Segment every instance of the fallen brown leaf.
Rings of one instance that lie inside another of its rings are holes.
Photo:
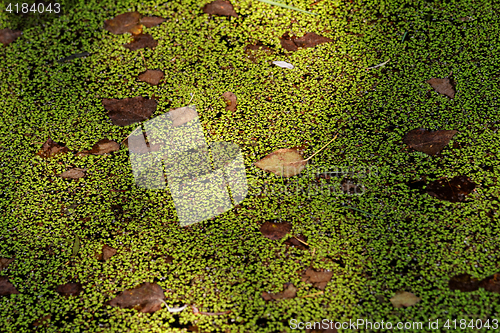
[[[245,46],[245,53],[248,57],[253,63],[257,63],[257,59],[258,59],[265,55],[269,55],[273,54],[273,51],[268,47],[264,45],[263,45],[260,41],[255,44],[253,44]]]
[[[329,42],[333,42],[333,40],[319,35],[313,32],[306,33],[303,37],[298,38],[295,36],[289,36],[287,31],[280,39],[281,45],[285,50],[290,51],[297,51],[299,47],[304,48],[309,48],[314,47],[320,44]]]
[[[45,143],[43,144],[42,149],[35,155],[37,155],[43,158],[47,158],[52,157],[58,154],[61,154],[69,152],[69,149],[55,142],[49,137]]]
[[[162,300],[165,300],[165,296],[161,287],[154,283],[150,283],[146,282],[134,288],[123,291],[113,299],[106,303],[114,307],[127,308],[135,308],[135,309],[145,313],[152,313],[161,309]]]
[[[96,155],[102,155],[108,153],[114,152],[119,150],[120,146],[117,142],[107,139],[102,139],[93,145],[91,150],[85,150],[79,153],[78,155],[82,155],[82,156],[91,154]]]
[[[7,296],[13,294],[19,294],[19,293],[12,283],[10,282],[8,277],[2,276],[0,276],[0,296]]]
[[[468,274],[460,274],[455,276],[450,279],[448,284],[450,289],[453,290],[459,290],[463,292],[468,292],[478,290],[480,281],[476,278],[472,278],[472,276]]]
[[[390,299],[390,301],[396,309],[397,308],[408,307],[412,306],[420,301],[421,299],[412,293],[404,291],[404,292],[400,291],[396,292],[395,296]]]
[[[286,299],[290,299],[296,297],[296,293],[297,289],[293,284],[289,283],[284,285],[284,291],[276,293],[276,294],[264,292],[263,291],[261,295],[262,297],[265,301],[275,300]]]
[[[14,258],[0,258],[0,270],[2,270],[8,267],[10,263],[12,263],[14,260]]]
[[[213,15],[217,15],[228,16],[238,17],[238,15],[235,11],[230,1],[221,0],[217,0],[207,4],[203,7],[203,12],[207,14]]]
[[[150,117],[156,109],[157,105],[157,101],[154,99],[147,99],[139,95],[138,97],[121,99],[103,99],[102,101],[103,105],[108,112],[108,114],[114,125],[121,126],[126,126],[138,122],[143,121]]]
[[[275,223],[268,221],[267,221],[260,227],[260,231],[263,235],[263,236],[272,240],[277,240],[282,238],[286,235],[291,231],[292,227],[291,223],[286,222],[282,223]]]
[[[141,14],[137,12],[129,12],[116,16],[115,18],[108,20],[104,21],[104,29],[116,35],[121,34],[128,32],[135,35],[142,33],[142,27],[139,21],[141,18]]]
[[[457,176],[449,180],[447,178],[434,181],[428,184],[425,190],[428,194],[438,199],[453,202],[461,202],[465,201],[467,195],[471,193],[475,188],[476,184],[470,181],[469,177],[463,176]]]
[[[0,42],[5,45],[7,45],[13,42],[19,37],[22,35],[22,32],[20,31],[8,29],[1,29],[0,32]]]
[[[77,179],[85,176],[85,169],[76,168],[72,168],[58,175],[63,178]]]
[[[104,245],[102,249],[102,252],[99,259],[105,261],[109,259],[117,253],[117,250],[107,245]]]
[[[454,130],[449,130],[429,131],[421,128],[412,130],[405,134],[403,141],[406,144],[410,147],[420,152],[423,152],[429,155],[434,155],[441,151],[450,141],[452,138],[458,131]]]
[[[305,167],[307,163],[302,157],[298,150],[294,149],[279,149],[266,156],[260,160],[254,163],[255,166],[263,170],[271,172],[279,176],[287,177],[291,177],[296,175],[300,173]]]
[[[135,35],[132,42],[123,45],[124,47],[130,49],[128,50],[135,51],[144,48],[155,48],[159,42],[153,38],[150,34],[138,34],[140,35]]]
[[[236,111],[237,103],[237,98],[235,94],[231,92],[225,92],[222,96],[224,99],[227,105],[225,110],[228,111]]]
[[[82,285],[79,283],[70,282],[65,284],[57,286],[56,290],[60,295],[65,296],[78,296],[83,290]]]
[[[146,70],[146,71],[138,76],[138,80],[144,82],[146,82],[152,85],[158,85],[160,81],[164,78],[164,73],[160,70]]]
[[[156,26],[166,21],[166,19],[162,17],[154,16],[150,16],[152,17],[143,17],[140,22],[140,23],[148,28],[150,28],[154,26]]]
[[[44,316],[38,319],[34,322],[31,324],[35,327],[42,326],[44,326],[44,327],[48,325],[50,320],[51,320],[51,314]]]
[[[480,282],[479,286],[487,291],[496,293],[500,293],[500,273],[495,273],[495,274],[484,279],[480,281]]]
[[[199,115],[197,113],[193,108],[189,107],[182,107],[180,108],[174,109],[170,111],[169,112],[170,119],[173,121],[172,127],[178,127],[194,119]]]
[[[313,286],[321,290],[324,290],[331,279],[333,275],[333,272],[325,272],[317,271],[311,268],[309,268],[302,274],[301,281],[313,284]]]
[[[455,90],[449,78],[439,79],[441,78],[432,78],[426,81],[426,83],[430,84],[435,90],[435,91],[439,93],[447,96],[451,98],[454,98],[455,94]]]

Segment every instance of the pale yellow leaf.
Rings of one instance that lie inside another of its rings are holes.
[[[399,292],[396,292],[395,296],[390,299],[390,301],[393,305],[395,308],[409,307],[419,302],[422,299],[412,294],[414,293],[407,292],[403,292],[397,291]]]
[[[295,149],[279,149],[270,154],[258,161],[254,163],[255,166],[263,170],[271,172],[279,176],[287,177],[291,177],[297,175],[304,169],[307,162],[303,158],[299,152]]]

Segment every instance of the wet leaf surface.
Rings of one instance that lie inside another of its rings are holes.
[[[5,45],[7,45],[13,42],[19,37],[22,35],[22,32],[20,31],[8,29],[1,29],[0,32],[0,42]]]
[[[2,276],[0,276],[0,296],[7,296],[13,294],[19,294],[19,293],[12,283],[10,282],[8,277]]]
[[[136,97],[121,99],[103,99],[102,101],[104,108],[108,111],[108,115],[112,121],[113,125],[122,126],[130,125],[148,119],[156,109],[157,105],[157,101],[154,99],[147,99],[141,96]]]
[[[142,33],[142,27],[139,21],[141,18],[141,14],[137,12],[129,12],[119,15],[112,19],[104,21],[104,29],[116,35],[126,33],[130,33],[135,35]]]
[[[233,6],[230,1],[221,0],[217,0],[207,4],[203,7],[203,12],[206,14],[214,15],[229,16],[238,17],[238,15],[235,11]]]
[[[80,283],[76,282],[70,282],[65,284],[57,286],[56,290],[60,295],[68,297],[69,296],[78,296],[83,290],[82,286]]]
[[[260,160],[254,163],[255,166],[263,170],[271,172],[279,176],[287,177],[291,177],[297,175],[305,168],[306,162],[301,155],[296,149],[279,149],[270,154],[266,156]]]
[[[276,223],[268,221],[267,221],[260,227],[260,231],[263,235],[263,236],[272,240],[277,240],[282,238],[288,234],[291,231],[292,227],[291,223],[286,222],[280,223]]]
[[[435,91],[439,93],[447,96],[451,98],[454,98],[455,94],[455,90],[451,80],[448,78],[440,79],[442,78],[432,78],[426,81],[426,83],[430,84],[435,90]]]
[[[421,299],[412,293],[404,291],[403,292],[399,291],[390,299],[390,301],[393,305],[396,308],[409,307],[414,305],[420,301]]]
[[[123,47],[130,49],[128,50],[135,51],[144,48],[154,48],[157,46],[158,42],[149,34],[138,34],[140,35],[135,35],[132,42],[127,44],[122,45],[125,46]]]
[[[45,143],[43,145],[41,149],[36,155],[37,155],[43,158],[48,158],[53,157],[59,154],[63,154],[69,152],[69,149],[61,144],[55,142],[49,137]]]
[[[78,155],[82,156],[91,154],[96,155],[101,155],[117,151],[120,149],[120,145],[116,142],[108,139],[102,139],[92,146],[91,150],[85,150],[81,152],[78,153]]]
[[[148,28],[150,28],[154,26],[156,26],[166,21],[166,19],[162,17],[154,16],[150,16],[146,17],[143,17],[140,22],[143,25]]]
[[[146,82],[152,85],[158,85],[160,81],[164,78],[164,73],[160,70],[146,70],[146,71],[138,76],[138,80],[144,82]]]
[[[231,92],[225,92],[222,96],[224,99],[227,106],[226,107],[226,111],[236,111],[237,103],[237,98],[235,94]]]
[[[275,294],[266,292],[262,292],[261,297],[266,301],[275,300],[286,299],[290,299],[296,297],[296,293],[297,289],[293,284],[289,283],[284,285],[284,291]]]
[[[114,307],[127,308],[134,308],[140,312],[151,313],[155,312],[161,309],[161,300],[165,300],[165,296],[161,287],[154,283],[150,283],[146,282],[134,288],[123,291],[113,299],[108,302],[108,304]]]
[[[81,178],[85,176],[85,169],[76,168],[72,168],[58,175],[63,178],[73,179],[76,179]]]
[[[15,259],[13,258],[0,258],[0,270],[2,270],[8,267]]]
[[[428,184],[425,190],[430,195],[438,199],[453,202],[461,202],[465,201],[467,195],[471,193],[475,189],[476,185],[475,183],[471,182],[469,178],[465,176],[457,176],[449,180],[447,178],[434,181]]]
[[[333,275],[333,272],[317,271],[311,268],[309,268],[302,274],[301,281],[313,284],[314,287],[320,289],[320,290],[324,290],[331,279]]]
[[[314,47],[320,44],[329,42],[333,42],[333,40],[319,35],[313,32],[306,33],[303,37],[298,38],[295,36],[290,36],[287,31],[280,39],[281,45],[285,50],[295,52],[293,51],[298,51],[299,47],[304,48],[309,48]]]
[[[480,282],[477,278],[472,278],[472,276],[468,274],[460,274],[455,276],[450,279],[448,284],[450,289],[453,290],[459,290],[463,292],[468,292],[478,290]]]
[[[403,142],[410,147],[420,152],[423,152],[431,156],[436,154],[442,150],[450,141],[453,137],[458,131],[454,130],[449,130],[429,131],[421,128],[409,131],[403,138]]]

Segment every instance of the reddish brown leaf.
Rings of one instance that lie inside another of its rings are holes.
[[[203,7],[203,12],[207,14],[213,15],[217,15],[228,16],[238,17],[238,15],[235,11],[230,1],[221,0],[217,0],[207,4]]]
[[[123,291],[113,299],[106,303],[112,306],[117,306],[121,308],[134,308],[141,312],[152,313],[161,309],[162,300],[165,300],[165,296],[161,287],[154,283],[150,283],[146,282],[134,288]]]
[[[295,36],[289,36],[287,31],[280,39],[281,44],[284,49],[288,51],[297,51],[299,47],[304,48],[309,48],[317,46],[317,45],[329,42],[333,42],[333,40],[319,35],[313,32],[306,33],[303,37],[298,38]]]
[[[432,78],[426,81],[426,83],[430,84],[435,90],[435,91],[439,93],[447,96],[451,98],[454,98],[455,94],[455,90],[453,85],[450,79],[446,78],[442,79],[438,78]]]
[[[78,296],[83,290],[82,286],[80,283],[76,282],[76,283],[71,282],[61,285],[59,285],[56,289],[56,290],[60,295],[65,296]]]
[[[261,226],[260,231],[263,235],[263,236],[272,240],[277,240],[282,238],[291,231],[292,227],[291,223],[286,222],[282,223],[275,223],[267,221]]]
[[[117,253],[117,250],[107,245],[104,245],[102,249],[102,253],[101,255],[103,260],[105,261],[109,259]]]
[[[465,176],[457,176],[449,180],[447,178],[434,181],[428,184],[426,188],[426,192],[430,195],[438,199],[453,202],[461,202],[465,201],[467,195],[471,193],[474,189],[476,185],[475,183],[471,182],[469,178]]]
[[[149,48],[154,48],[157,46],[158,42],[149,34],[141,34],[134,36],[133,41],[130,43],[122,45],[132,51],[136,51],[136,50],[148,47]]]
[[[102,155],[108,153],[114,152],[119,150],[120,146],[117,142],[107,139],[102,139],[95,144],[94,144],[91,150],[85,150],[79,153],[78,155],[82,156],[91,154],[98,155]]]
[[[12,283],[10,282],[8,277],[2,276],[0,276],[0,296],[7,296],[13,294],[19,294],[19,293]]]
[[[81,178],[85,176],[85,172],[83,172],[87,169],[73,168],[72,168],[58,175],[63,178],[76,179]]]
[[[154,26],[156,26],[166,21],[166,19],[162,17],[154,16],[150,16],[152,17],[143,17],[140,22],[140,23],[148,28],[150,28]]]
[[[122,34],[128,32],[135,35],[141,33],[142,27],[139,21],[141,18],[141,14],[137,12],[129,12],[117,16],[113,19],[104,21],[104,29],[105,29],[114,34]]]
[[[284,284],[284,291],[276,293],[276,294],[264,292],[262,292],[262,298],[266,301],[275,300],[286,299],[290,299],[296,297],[296,293],[297,289],[293,284],[289,283],[288,284]]]
[[[310,283],[315,287],[321,290],[325,290],[326,286],[331,279],[333,275],[333,272],[325,272],[317,271],[311,268],[308,268],[302,275],[301,281],[305,282]]]
[[[450,289],[453,290],[459,290],[463,292],[468,292],[478,290],[480,282],[478,279],[470,277],[472,276],[468,274],[460,274],[455,276],[450,279],[448,284]]]
[[[406,144],[410,147],[420,152],[423,152],[429,155],[434,155],[439,152],[449,143],[452,138],[458,131],[454,130],[449,130],[429,131],[421,128],[412,130],[405,134],[403,141]]]
[[[105,108],[108,112],[108,116],[110,117],[114,125],[121,126],[126,126],[138,122],[143,121],[150,117],[156,109],[157,103],[156,99],[146,99],[139,95],[138,97],[121,99],[103,99],[102,102]]]
[[[55,155],[69,152],[68,148],[65,147],[55,142],[49,137],[45,143],[43,144],[42,149],[36,154],[39,156],[43,158],[47,158],[55,156]]]
[[[14,258],[0,258],[0,270],[2,270],[8,267],[10,263],[12,263],[14,260]]]
[[[146,70],[146,71],[138,76],[138,80],[141,81],[146,82],[152,85],[158,85],[160,81],[164,78],[164,73],[160,70]]]
[[[271,172],[279,176],[287,177],[291,177],[297,175],[304,169],[307,162],[303,159],[300,153],[295,149],[279,149],[266,156],[260,160],[254,163],[255,166],[263,170]]]
[[[496,293],[500,293],[500,273],[495,273],[495,274],[484,279],[480,281],[479,287],[483,288],[487,291]]]
[[[226,111],[236,111],[237,103],[237,98],[235,94],[231,92],[225,92],[222,96],[224,99],[226,103]]]
[[[22,32],[20,31],[8,29],[1,29],[0,32],[0,42],[5,45],[7,45],[13,42],[19,37],[22,35]]]

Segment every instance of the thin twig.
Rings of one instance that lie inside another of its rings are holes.
[[[181,312],[182,311],[186,308],[187,308],[188,304],[183,305],[185,306],[177,307],[169,307],[167,303],[163,300],[161,299],[157,299],[159,300],[165,304],[169,312],[173,313],[177,312]]]
[[[295,236],[294,237],[295,239],[307,246],[309,246],[309,244],[301,240]]]
[[[309,12],[310,11],[305,11],[301,9],[291,6],[277,2],[268,0],[258,0],[258,1],[273,5],[279,6],[285,8],[294,10],[309,14],[315,15],[319,15],[317,13]]]
[[[380,64],[376,65],[372,67],[366,68],[368,69],[366,70],[371,69],[377,68],[383,66],[389,62],[390,60],[390,59]]]
[[[335,137],[326,144],[316,152],[308,158],[304,160],[294,162],[284,163],[286,164],[303,163],[308,161],[320,152],[325,148],[332,142],[335,140],[338,135],[337,133],[335,136]]]
[[[144,64],[145,67],[147,71],[148,68],[147,67],[146,61],[143,54],[142,50],[140,50],[140,51]]]
[[[318,292],[304,296],[301,296],[301,298],[312,297],[319,295],[323,295],[324,293],[325,292],[322,291]]]

